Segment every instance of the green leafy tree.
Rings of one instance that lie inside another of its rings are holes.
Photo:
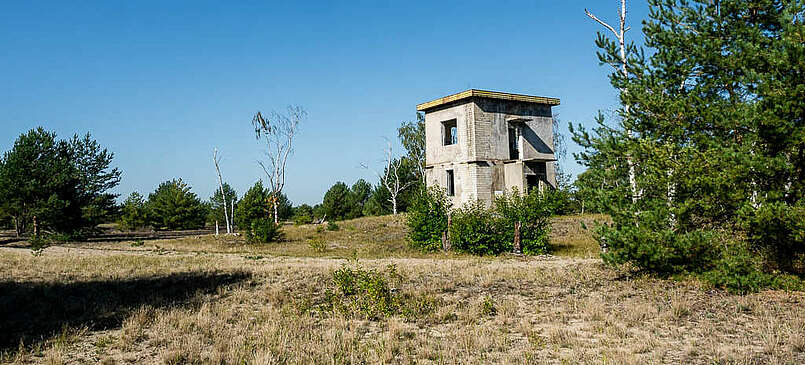
[[[204,204],[191,190],[190,186],[180,179],[176,179],[161,183],[153,193],[149,194],[147,206],[149,211],[149,219],[152,226],[158,229],[197,229],[203,227],[208,213]]]
[[[409,229],[408,236],[412,246],[427,251],[435,251],[442,248],[442,237],[448,228],[448,217],[451,206],[444,191],[438,188],[431,188],[426,190],[420,190],[413,201],[406,215],[406,223]]]
[[[423,113],[416,113],[417,122],[403,122],[398,129],[398,137],[403,147],[406,151],[406,156],[412,163],[415,168],[415,174],[422,182],[420,187],[424,186],[425,170],[425,119]]]
[[[576,184],[588,199],[600,201],[601,209],[613,215],[613,224],[600,230],[600,241],[608,250],[603,259],[614,264],[630,262],[638,267],[666,274],[685,272],[701,273],[713,270],[735,270],[746,273],[748,253],[765,258],[766,267],[795,272],[805,250],[801,223],[805,137],[805,79],[803,75],[805,52],[803,24],[805,5],[801,2],[767,1],[698,1],[650,0],[650,19],[644,23],[645,47],[652,49],[649,56],[632,44],[621,45],[599,34],[597,42],[600,62],[611,65],[618,71],[611,74],[612,85],[620,91],[619,126],[608,126],[600,117],[593,133],[575,127],[574,138],[585,150],[575,156],[590,172]],[[629,192],[631,171],[637,192]],[[747,279],[761,274],[740,274]]]
[[[142,195],[135,191],[131,193],[127,199],[123,203],[121,207],[120,224],[121,228],[129,230],[135,230],[148,226],[148,213],[145,200]]]

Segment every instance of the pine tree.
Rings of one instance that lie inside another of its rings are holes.
[[[152,226],[158,229],[197,229],[203,227],[206,219],[207,213],[206,208],[196,194],[192,192],[190,186],[180,179],[176,179],[161,183],[153,193],[149,194],[147,206],[149,219]]]
[[[620,91],[623,128],[609,128],[600,117],[593,135],[582,128],[574,128],[574,140],[585,149],[575,157],[590,170],[578,183],[580,191],[603,203],[604,210],[612,214],[614,225],[601,231],[602,244],[610,249],[603,257],[611,263],[631,262],[642,268],[664,273],[715,271],[736,247],[745,247],[740,237],[748,236],[754,254],[764,254],[768,265],[794,271],[793,259],[804,253],[802,187],[805,124],[803,120],[803,59],[803,3],[783,1],[696,1],[650,0],[650,19],[644,23],[645,46],[650,49],[649,55],[629,45],[627,74],[612,73],[612,85]],[[637,161],[636,176],[641,198],[630,203],[623,194],[626,155]],[[600,60],[613,60],[620,50],[599,34]]]

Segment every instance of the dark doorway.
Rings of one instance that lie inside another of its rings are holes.
[[[509,159],[519,159],[519,134],[516,127],[508,127],[509,153]]]
[[[539,177],[536,175],[526,175],[527,191],[531,193],[532,189],[539,188]]]

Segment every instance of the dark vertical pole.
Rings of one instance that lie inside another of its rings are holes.
[[[447,222],[447,228],[442,234],[442,242],[443,250],[445,251],[449,251],[450,249],[450,243],[448,233],[450,228],[451,222],[451,217],[452,216],[448,215]]]

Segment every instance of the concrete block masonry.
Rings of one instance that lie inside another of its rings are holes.
[[[440,186],[446,190],[454,206],[460,206],[470,201],[479,200],[491,204],[495,196],[516,188],[521,192],[556,187],[556,181],[553,163],[556,159],[554,154],[552,112],[551,107],[559,104],[559,99],[472,89],[418,105],[417,110],[425,113],[426,151],[426,181],[428,186]]]

